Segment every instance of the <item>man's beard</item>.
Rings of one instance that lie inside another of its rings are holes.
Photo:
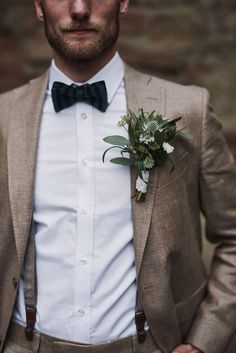
[[[102,54],[106,52],[115,45],[119,35],[119,8],[117,8],[115,15],[115,20],[112,24],[109,29],[103,28],[96,26],[91,26],[87,20],[74,20],[67,26],[56,28],[50,28],[49,22],[47,17],[46,12],[43,7],[44,17],[45,34],[50,45],[56,53],[65,58],[75,61],[79,61],[90,60],[97,57]],[[78,44],[72,44],[66,41],[62,33],[66,33],[69,31],[75,31],[82,29],[89,29],[93,30],[96,34],[94,40],[89,39],[89,43],[86,39],[84,44],[82,40],[78,39]]]

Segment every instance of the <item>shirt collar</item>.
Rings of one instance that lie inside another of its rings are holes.
[[[117,52],[112,59],[98,72],[91,78],[85,82],[90,84],[99,81],[104,80],[106,84],[107,91],[108,97],[108,103],[110,104],[116,93],[116,92],[124,78],[124,65],[122,60]],[[52,86],[55,81],[58,81],[68,85],[74,84],[81,85],[82,83],[77,82],[73,81],[62,72],[56,65],[53,59],[50,68],[49,75],[48,94],[50,94]]]

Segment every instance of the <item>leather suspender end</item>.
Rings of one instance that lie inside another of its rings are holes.
[[[146,336],[146,332],[144,328],[145,323],[146,319],[144,312],[140,311],[136,311],[138,312],[135,312],[135,321],[137,333],[138,338],[138,342],[142,344],[143,343],[144,343]]]
[[[26,321],[27,325],[25,329],[25,336],[27,340],[32,341],[33,339],[33,333],[35,325],[36,319],[36,307],[30,306],[26,306]]]

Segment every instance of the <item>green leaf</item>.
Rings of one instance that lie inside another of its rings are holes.
[[[151,143],[149,147],[151,151],[158,151],[160,148],[162,146],[156,143],[152,143],[152,145]]]
[[[122,153],[129,153],[133,155],[134,153],[133,149],[130,147],[125,147],[122,149]]]
[[[164,133],[160,132],[161,131],[156,131],[154,137],[155,135],[155,140],[158,145],[162,145],[163,142],[165,142],[165,137]]]
[[[130,117],[131,117],[129,125],[129,127],[131,130],[135,130],[138,122],[138,119],[135,113],[134,112],[130,112]]]
[[[114,136],[108,136],[105,138],[103,140],[108,143],[114,145],[119,145],[123,146],[124,145],[128,145],[129,143],[129,142],[125,137],[117,135],[112,135]]]
[[[133,165],[133,163],[130,159],[123,157],[116,157],[118,158],[114,158],[109,161],[112,162],[112,163],[121,165],[125,166],[129,166]]]
[[[177,117],[179,118],[176,118],[170,121],[170,123],[173,123],[171,124],[176,123],[182,119],[182,117]]]
[[[143,172],[143,162],[139,160],[136,160],[135,164],[137,169],[138,175],[143,181],[142,170]]]
[[[165,130],[165,141],[169,141],[168,142],[172,140],[172,138],[173,140],[176,134],[176,127],[174,123],[173,125],[168,127],[169,128]]]
[[[102,160],[104,164],[106,154],[108,154],[106,153],[112,149],[117,148],[122,149],[122,147],[118,146],[113,146],[109,148],[103,153]]]

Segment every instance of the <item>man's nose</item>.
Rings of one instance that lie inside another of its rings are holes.
[[[86,18],[90,16],[90,0],[72,0],[71,2],[71,6],[70,10],[71,16],[73,19],[81,19],[79,20]]]

